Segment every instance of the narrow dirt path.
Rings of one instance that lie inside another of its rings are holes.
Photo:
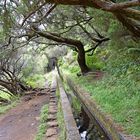
[[[28,100],[25,100],[20,103],[14,108],[10,110],[5,114],[1,116],[0,117],[0,140],[34,140],[34,139],[36,135],[39,123],[39,119],[41,107],[45,104],[49,103],[49,95],[47,91],[43,91],[47,93],[46,94],[39,96],[33,96],[32,99]]]

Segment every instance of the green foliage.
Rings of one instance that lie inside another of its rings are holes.
[[[19,99],[20,98],[14,97],[11,103],[7,104],[8,105],[0,104],[0,114],[2,114],[6,112],[17,105]]]
[[[110,40],[108,43],[104,44],[99,48],[96,51],[92,56],[86,56],[86,61],[88,66],[93,69],[98,69],[106,71],[106,75],[102,80],[96,81],[91,77],[89,82],[89,77],[85,78],[81,77],[78,78],[74,76],[74,68],[70,69],[65,69],[68,70],[71,78],[76,81],[84,87],[91,95],[93,99],[100,105],[100,109],[104,112],[111,115],[114,121],[118,123],[123,126],[126,131],[131,134],[136,136],[140,136],[140,120],[139,118],[140,114],[139,110],[140,104],[140,98],[139,94],[140,88],[139,86],[140,82],[140,43],[137,39],[137,42],[132,39],[126,29],[110,15],[97,10],[93,11],[92,9],[88,8],[89,15],[94,15],[94,19],[93,24],[101,31],[109,36]],[[87,45],[88,46],[89,42]]]
[[[139,110],[140,104],[140,98],[139,93],[140,89],[139,84],[140,82],[137,82],[129,77],[117,78],[116,77],[107,75],[107,77],[104,77],[102,80],[90,82],[84,78],[77,79],[77,82],[86,90],[90,93],[94,101],[95,99],[96,101],[96,103],[100,105],[100,109],[104,112],[108,114],[111,114],[112,117],[115,122],[121,124],[124,128],[125,130],[131,134],[136,136],[140,136],[140,120],[139,118],[140,114]]]
[[[125,128],[125,129],[134,135],[139,136],[140,128],[140,127],[137,127],[140,122],[138,119],[140,114],[139,111],[139,101],[140,103],[139,93],[140,87],[139,89],[138,83],[136,83],[130,79],[126,78],[116,79],[108,78],[100,82],[97,82],[94,89],[90,90],[91,94],[92,92],[92,97],[96,99],[96,100],[101,106],[102,110],[112,115],[115,121],[122,124]],[[131,127],[131,131],[130,129]]]
[[[75,61],[77,61],[75,57],[75,60],[72,60],[73,63],[69,64],[68,62],[66,63],[62,61],[61,62],[61,68],[67,71],[67,70],[72,73],[76,73],[80,72],[80,68],[77,62]]]
[[[70,65],[69,70],[71,73],[76,73],[80,71],[79,66],[71,66]]]
[[[93,16],[93,20],[94,19],[92,23],[98,28],[98,31],[106,32],[106,30],[108,30],[110,23],[110,22],[113,18],[111,14],[109,13],[107,13],[101,10],[89,8],[87,8],[88,13],[92,18]]]
[[[128,49],[119,49],[121,50],[112,53],[109,57],[106,63],[107,63],[106,67],[105,68],[109,73],[114,74],[114,76],[122,77],[126,76],[130,76],[134,75],[134,77],[136,73],[136,76],[139,72],[140,68],[139,64],[140,60],[137,54],[135,53],[131,53],[129,52],[128,54]]]
[[[47,121],[48,111],[48,105],[44,105],[41,110],[41,118],[40,118],[42,123],[46,122]]]
[[[97,70],[99,70],[104,68],[105,64],[99,57],[98,58],[96,54],[92,56],[86,56],[86,62],[89,67],[93,70],[99,69]]]
[[[25,82],[32,87],[35,87],[33,88],[38,87],[42,87],[44,84],[45,80],[44,76],[39,74],[34,74],[36,75],[33,75],[25,79]]]
[[[5,92],[0,91],[0,99],[7,100],[7,101],[11,101],[12,97],[12,94],[9,94]]]
[[[47,127],[46,122],[47,122],[48,114],[48,104],[46,105],[44,105],[41,110],[40,120],[40,124],[38,130],[37,137],[36,135],[36,140],[42,140],[44,135],[45,135]]]
[[[68,70],[68,68],[70,72],[73,73],[78,73],[80,70],[80,68],[77,62],[77,52],[73,51],[70,51],[70,48],[69,51],[66,56],[62,59],[61,60],[60,62],[59,60],[59,65],[60,65],[62,69]]]
[[[20,5],[17,7],[17,11],[21,14],[23,14],[27,12],[27,7],[24,5]]]
[[[112,39],[116,39],[118,37],[119,33],[121,30],[122,29],[123,31],[122,25],[121,27],[120,23],[113,19],[111,20],[110,21],[108,31],[107,31],[109,35]]]
[[[75,95],[74,97],[72,93],[72,100],[71,105],[72,103],[72,108],[74,109],[75,113],[76,116],[80,114],[81,110],[81,106],[80,102]]]
[[[30,66],[26,67],[27,68],[22,69],[22,73],[24,76],[24,78],[27,78],[29,75],[30,77],[30,75],[33,71],[33,67],[30,63]]]

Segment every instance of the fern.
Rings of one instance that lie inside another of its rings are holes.
[[[0,99],[4,100],[11,101],[12,95],[9,94],[4,92],[0,92]]]

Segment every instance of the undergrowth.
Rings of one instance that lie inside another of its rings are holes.
[[[42,140],[44,135],[45,135],[47,127],[47,123],[45,122],[47,122],[48,114],[48,104],[46,105],[44,105],[41,110],[40,120],[40,124],[38,130],[37,137],[36,135],[36,140]]]
[[[89,80],[85,77],[75,78],[77,77],[73,76],[73,80],[77,83],[81,85],[82,85],[83,88],[91,94],[91,98],[94,100],[96,100],[97,104],[100,105],[100,109],[104,112],[111,115],[113,120],[117,123],[122,125],[125,131],[135,136],[140,136],[140,110],[140,98],[139,94],[140,90],[139,82],[135,82],[134,80],[127,78],[129,77],[118,78],[113,76],[109,76],[109,75],[98,81],[93,80],[89,82]]]
[[[45,81],[45,77],[44,76],[39,74],[35,74],[35,75],[30,76],[24,80],[28,85],[34,88],[38,87],[42,87],[44,85]]]
[[[0,114],[2,114],[6,112],[10,109],[16,106],[19,100],[19,97],[12,94],[0,91]]]
[[[0,107],[0,115],[6,112],[17,105],[18,101],[18,99],[16,100],[11,103],[7,105],[1,104]]]

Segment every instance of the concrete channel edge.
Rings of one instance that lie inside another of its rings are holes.
[[[60,95],[61,102],[64,118],[66,130],[67,140],[81,140],[80,135],[78,129],[76,125],[76,122],[75,122],[71,107],[71,106],[65,91],[63,87],[63,85],[60,78],[58,76],[57,78],[58,84]]]

